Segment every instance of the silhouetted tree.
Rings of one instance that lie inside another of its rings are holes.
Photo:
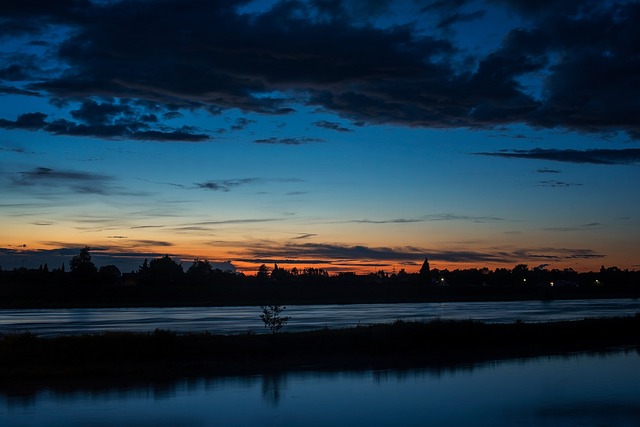
[[[79,281],[94,281],[97,277],[98,269],[92,261],[89,247],[84,247],[77,256],[72,257],[69,264],[71,273],[73,278]]]
[[[429,265],[428,258],[425,258],[425,259],[419,271],[419,275],[421,282],[426,284],[430,284],[432,283],[430,267]]]
[[[270,276],[269,272],[269,268],[264,264],[262,264],[258,269],[256,276],[257,281],[262,284],[267,283],[269,280]]]
[[[178,283],[182,280],[184,273],[182,266],[167,255],[163,256],[164,257],[154,259],[147,263],[147,259],[140,268],[140,279],[143,283],[150,284],[173,284]]]
[[[320,282],[325,280],[330,276],[326,270],[319,268],[304,268],[301,276],[304,280],[316,282]]]
[[[271,273],[271,280],[275,283],[286,283],[290,281],[291,276],[290,272],[283,268],[279,268],[277,264],[274,264],[274,267]]]
[[[186,273],[188,281],[195,284],[204,284],[212,278],[213,274],[213,268],[207,260],[203,260],[195,259],[192,264],[188,269]]]
[[[529,280],[530,280],[529,269],[527,264],[519,264],[514,267],[512,271],[513,279],[513,283],[519,285],[527,285]]]
[[[122,276],[121,272],[117,266],[113,265],[108,265],[100,267],[98,274],[102,283],[113,284],[120,282]]]

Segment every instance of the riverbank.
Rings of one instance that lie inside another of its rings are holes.
[[[97,378],[171,378],[196,375],[235,375],[305,369],[349,369],[394,368],[447,365],[501,359],[604,349],[614,346],[640,346],[640,315],[627,317],[573,321],[569,322],[490,324],[470,321],[399,322],[334,330],[328,329],[297,333],[220,335],[208,334],[181,334],[160,330],[150,333],[107,333],[91,335],[39,338],[32,334],[8,334],[0,337],[0,381],[6,383],[27,380]]]

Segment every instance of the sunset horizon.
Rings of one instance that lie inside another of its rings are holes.
[[[468,0],[457,2],[398,0],[379,1],[173,0],[66,0],[58,2],[10,2],[0,10],[0,269],[58,267],[89,246],[96,266],[115,265],[124,273],[137,270],[143,261],[169,255],[187,268],[196,259],[207,260],[215,267],[254,275],[261,264],[292,269],[321,268],[331,273],[417,272],[426,257],[435,269],[510,268],[522,263],[534,268],[598,271],[601,266],[640,270],[640,162],[639,3],[630,1],[541,2]]]

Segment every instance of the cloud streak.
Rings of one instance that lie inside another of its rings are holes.
[[[483,251],[460,249],[442,250],[408,246],[400,247],[372,247],[360,245],[352,245],[325,243],[290,243],[280,244],[264,242],[253,245],[242,252],[236,261],[260,263],[265,262],[288,260],[298,263],[309,263],[313,261],[336,265],[343,265],[354,262],[419,263],[426,257],[433,261],[456,263],[473,263],[477,265],[496,263],[517,263],[535,260],[560,261],[583,259],[597,259],[606,256],[589,249],[549,248],[517,249],[507,250],[496,249]]]
[[[311,137],[296,137],[280,138],[272,137],[270,138],[257,139],[253,141],[258,144],[284,145],[302,145],[311,143],[324,142],[324,140],[319,138]]]
[[[122,188],[114,184],[115,178],[111,176],[92,172],[73,170],[62,170],[45,167],[38,167],[31,170],[20,172],[12,178],[11,183],[14,189],[37,191],[45,191],[49,192],[56,190],[78,194],[116,195],[133,196],[141,196],[146,194],[139,192],[133,192]]]
[[[520,159],[531,159],[584,164],[619,165],[631,165],[640,163],[640,149],[633,148],[623,149],[588,149],[584,150],[566,149],[548,149],[536,148],[529,150],[503,150],[495,152],[486,152],[474,153],[478,155]],[[553,170],[542,169],[537,171],[551,173]]]
[[[396,218],[375,220],[369,219],[355,219],[347,221],[349,223],[374,224],[406,224],[426,222],[447,221],[469,221],[478,223],[482,223],[500,221],[504,221],[504,218],[485,216],[475,216],[446,213],[439,214],[431,214],[416,218]]]
[[[197,188],[215,191],[229,192],[231,190],[235,188],[251,184],[258,182],[261,179],[257,178],[244,178],[242,179],[229,179],[225,180],[209,181],[200,183],[196,183]]]

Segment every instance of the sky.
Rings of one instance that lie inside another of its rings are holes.
[[[535,267],[597,271],[601,265],[630,269],[640,268],[640,3],[636,1],[526,0],[290,0],[286,1],[124,0],[4,0],[0,14],[0,267],[58,267],[88,245],[97,266],[115,264],[123,271],[136,270],[143,260],[168,255],[188,266],[195,259],[208,259],[215,267],[253,274],[261,263],[288,268],[323,268],[331,272],[417,271],[426,256],[435,268],[507,267],[522,263]]]

